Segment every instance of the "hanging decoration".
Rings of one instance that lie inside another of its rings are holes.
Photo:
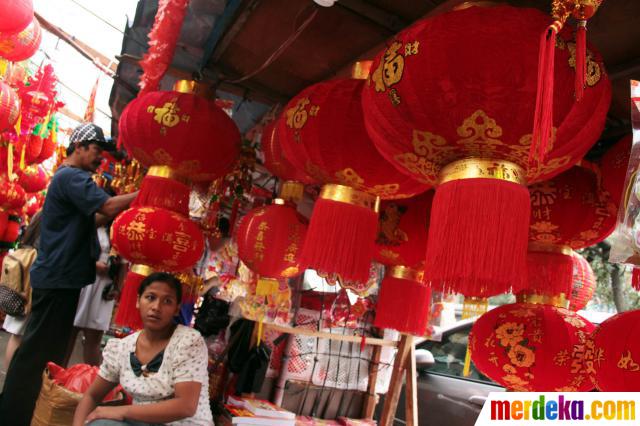
[[[640,319],[640,310],[635,310],[620,313],[604,321],[593,334],[590,344],[589,351],[585,356],[594,372],[594,378],[597,389],[604,392],[637,392],[640,387],[640,330],[638,326]]]
[[[0,33],[15,33],[24,30],[34,18],[34,12],[32,0],[11,0],[3,3],[3,12],[0,18]]]
[[[39,23],[37,19],[33,19],[25,29],[15,33],[4,33],[0,32],[0,56],[10,61],[16,62],[26,60],[35,54],[39,47],[42,39],[42,31]]]
[[[42,167],[43,166],[34,165],[18,171],[18,182],[27,193],[35,193],[44,190],[47,186],[49,182],[49,177],[46,172]]]
[[[339,281],[344,288],[368,281],[369,267],[374,254],[378,204],[379,199],[397,199],[408,198],[425,191],[428,187],[394,170],[375,149],[363,128],[363,115],[360,101],[364,80],[346,79],[338,79],[316,84],[304,90],[289,102],[276,126],[286,158],[299,170],[303,170],[319,182],[325,184],[315,205],[302,255],[303,266],[316,270],[332,281]]]
[[[590,377],[593,373],[585,355],[589,335],[596,328],[590,322],[569,310],[548,305],[540,304],[517,303],[497,307],[484,314],[474,323],[469,339],[472,360],[480,372],[510,390],[536,392],[548,391],[563,392],[590,391],[593,386]]]
[[[401,332],[421,336],[425,335],[428,323],[431,300],[431,288],[423,282],[424,251],[426,250],[428,226],[428,220],[434,193],[430,191],[410,199],[386,201],[381,204],[378,223],[375,260],[385,265],[385,275],[379,288],[374,325],[380,328],[391,328]]]
[[[554,93],[555,112],[553,122],[555,137],[544,160],[529,156],[532,146],[531,125],[533,121],[536,87],[538,36],[547,25],[547,18],[537,10],[498,5],[486,7],[473,6],[419,21],[396,36],[374,62],[372,75],[362,95],[366,129],[381,154],[399,170],[428,185],[437,185],[432,211],[425,268],[425,279],[439,289],[462,293],[467,296],[484,296],[503,293],[524,280],[530,201],[526,185],[551,178],[577,162],[597,139],[603,127],[611,96],[610,84],[599,56],[594,50],[589,63],[593,73],[581,102],[575,104],[572,87],[566,83],[573,79],[572,50],[566,33],[557,39],[555,78],[559,83]],[[473,64],[474,72],[469,73],[469,64]]]
[[[0,132],[6,131],[14,126],[18,119],[20,112],[20,98],[11,86],[0,80]]]
[[[609,149],[602,157],[598,163],[601,171],[601,182],[603,189],[609,192],[610,197],[615,204],[620,206],[622,201],[631,194],[626,193],[624,186],[632,144],[632,135],[627,135]]]
[[[162,78],[173,60],[176,44],[179,37],[189,0],[159,0],[154,22],[151,30],[148,35],[149,39],[149,48],[147,52],[140,63],[143,73],[140,79],[139,86],[141,90],[138,96],[142,96],[150,92],[158,90]]]
[[[572,256],[573,264],[573,275],[571,292],[569,296],[569,309],[576,312],[585,308],[594,295],[597,284],[597,279],[588,261],[581,255],[574,252]]]

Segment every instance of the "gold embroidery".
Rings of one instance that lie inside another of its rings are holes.
[[[520,324],[512,322],[508,322],[501,325],[496,329],[495,334],[497,338],[502,346],[511,346],[515,345],[520,342],[523,338],[524,330],[524,324]]]
[[[511,363],[519,367],[529,367],[533,365],[535,361],[535,353],[530,349],[522,345],[518,344],[509,350],[508,355]]]
[[[640,365],[633,360],[632,355],[630,350],[628,350],[625,356],[623,354],[617,364],[617,368],[633,372],[640,371]]]
[[[166,127],[174,127],[182,121],[187,122],[190,120],[190,116],[186,114],[179,115],[180,109],[177,105],[177,97],[175,97],[168,102],[167,102],[161,107],[151,105],[147,108],[147,112],[154,114],[154,121],[163,126],[161,129],[161,134],[166,135]]]
[[[498,139],[502,136],[503,132],[501,127],[497,125],[495,120],[487,116],[485,112],[481,110],[477,110],[471,116],[464,120],[463,124],[457,129],[458,136],[462,138],[455,143],[465,147],[469,152],[471,156],[486,157],[490,158],[496,147],[504,145],[504,143]]]
[[[594,60],[594,56],[592,52],[587,49],[586,56],[586,82],[587,86],[592,87],[596,85],[600,80],[602,76],[602,72],[599,64]],[[566,44],[570,55],[568,62],[570,67],[575,70],[576,64],[576,46],[574,42],[569,42]]]

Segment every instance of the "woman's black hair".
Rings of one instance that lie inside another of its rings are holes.
[[[182,293],[182,286],[180,280],[173,275],[169,273],[163,272],[154,272],[146,277],[141,283],[138,289],[138,296],[141,297],[147,287],[154,282],[161,282],[165,283],[174,289],[176,294],[177,304],[181,303]]]

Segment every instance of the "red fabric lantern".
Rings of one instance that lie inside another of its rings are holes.
[[[55,152],[57,144],[51,132],[49,134],[43,141],[40,153],[38,157],[34,162],[40,164],[52,157]]]
[[[187,218],[166,209],[150,207],[130,208],[119,215],[115,220],[112,227],[112,245],[123,257],[133,263],[146,265],[155,269],[174,272],[181,271],[194,265],[201,257],[204,246],[204,238],[198,226]]]
[[[530,228],[530,242],[528,258],[528,280],[526,288],[537,293],[552,295],[562,293],[570,295],[573,278],[573,260],[570,249],[581,249],[595,244],[605,239],[615,228],[617,217],[617,207],[611,200],[609,194],[601,189],[599,172],[592,167],[576,166],[550,180],[530,186],[532,212]]]
[[[7,84],[1,81],[0,82],[0,132],[7,130],[12,127],[16,123],[20,113],[20,100],[18,94]]]
[[[581,103],[573,102],[574,46],[563,36],[559,38],[555,64],[554,120],[555,134],[553,145],[542,162],[536,154],[530,160],[532,127],[536,92],[539,36],[548,23],[547,17],[535,9],[520,9],[507,6],[472,7],[421,20],[396,36],[374,62],[372,76],[363,93],[363,105],[366,128],[380,152],[399,170],[427,184],[438,185],[434,200],[425,268],[425,280],[439,287],[472,296],[485,296],[504,292],[524,279],[527,226],[529,219],[529,197],[525,185],[549,178],[576,163],[597,139],[603,126],[611,95],[610,85],[599,57],[595,52],[590,57],[589,67],[593,72]]]
[[[569,310],[548,305],[521,303],[498,306],[483,315],[475,322],[469,337],[471,357],[476,367],[485,375],[506,388],[517,391],[555,391],[559,392],[576,391],[587,391],[593,388],[588,367],[584,356],[589,335],[596,328],[590,322]]]
[[[3,2],[3,12],[0,18],[0,33],[13,33],[21,31],[34,19],[34,13],[32,0],[13,0],[11,1]]]
[[[619,206],[626,195],[624,189],[624,184],[627,172],[632,143],[632,135],[628,135],[618,142],[603,155],[599,163],[601,174],[601,180],[602,186],[610,195],[613,202]]]
[[[598,390],[610,392],[637,392],[640,388],[640,326],[640,310],[636,310],[620,313],[608,319],[599,326],[592,336],[593,344],[588,355],[595,370],[595,383]]]
[[[5,175],[0,175],[0,209],[8,211],[16,211],[21,209],[26,202],[26,194],[23,188],[18,184],[9,180]]]
[[[231,171],[240,152],[240,134],[232,119],[213,102],[193,94],[170,91],[158,91],[148,93],[135,99],[128,104],[119,122],[120,138],[128,152],[145,166],[162,165],[171,167],[178,175],[196,182],[212,181]]]
[[[428,189],[428,185],[421,184],[393,169],[376,150],[364,130],[360,100],[364,80],[339,79],[313,85],[304,90],[290,101],[278,123],[276,131],[281,138],[284,154],[296,168],[303,170],[320,182],[326,184],[315,206],[301,260],[304,265],[317,270],[324,275],[340,278],[343,285],[353,282],[364,282],[368,280],[369,265],[373,257],[376,228],[376,196],[386,199],[408,198]]]
[[[34,55],[40,45],[42,37],[41,28],[37,19],[33,19],[26,28],[16,33],[0,33],[0,56],[8,60],[17,62],[25,60]]]
[[[143,325],[139,311],[136,305],[138,297],[138,290],[141,283],[147,276],[155,271],[146,265],[135,264],[130,267],[130,269],[126,276],[117,310],[114,320],[114,323],[122,327],[127,327],[132,330],[136,330],[141,329]]]
[[[238,248],[238,257],[253,271],[261,276],[275,279],[296,277],[304,271],[301,267],[299,256],[305,241],[307,229],[306,221],[292,206],[284,204],[274,204],[251,210],[239,223],[236,237]]]
[[[572,257],[573,263],[573,273],[572,286],[569,301],[569,309],[576,311],[584,309],[592,298],[595,292],[597,284],[597,279],[589,263],[584,257],[577,253],[573,253]]]
[[[424,252],[426,248],[429,215],[434,193],[431,191],[408,200],[385,201],[381,205],[378,223],[378,233],[376,241],[376,261],[385,265],[385,276],[380,285],[378,296],[374,326],[381,328],[390,328],[406,333],[422,336],[426,333],[431,303],[431,288],[422,282],[423,274]]]
[[[18,170],[18,182],[26,192],[32,193],[41,191],[45,189],[49,182],[49,177],[42,167],[37,165],[35,166],[31,166],[23,170]]]

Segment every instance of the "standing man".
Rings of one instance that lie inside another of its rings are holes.
[[[102,162],[102,151],[112,146],[106,142],[102,129],[91,123],[83,123],[73,131],[67,151],[67,159],[55,173],[48,189],[42,213],[40,248],[31,272],[32,300],[32,310],[21,345],[16,352],[8,369],[0,406],[0,426],[29,426],[42,382],[42,374],[48,360],[62,365],[71,334],[80,292],[83,287],[95,281],[96,268],[99,252],[95,219],[96,213],[112,218],[128,207],[138,193],[110,197],[92,181],[91,176]]]

